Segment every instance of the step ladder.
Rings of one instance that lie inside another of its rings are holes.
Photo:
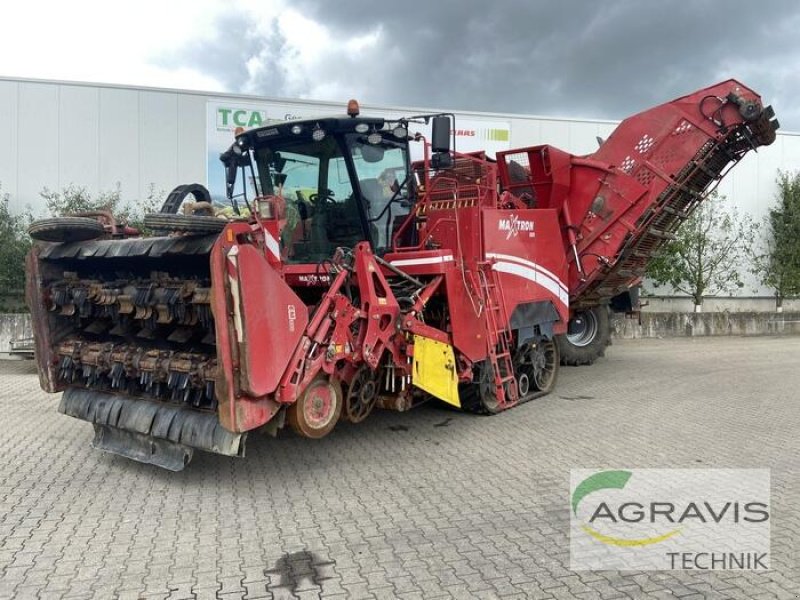
[[[497,402],[502,409],[515,404],[519,401],[518,389],[511,354],[513,342],[503,291],[499,283],[499,274],[492,268],[493,262],[480,263],[477,274],[484,310],[484,314],[487,336],[488,361],[491,366]]]

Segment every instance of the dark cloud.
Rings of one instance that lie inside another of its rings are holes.
[[[800,130],[800,114],[795,97],[800,91],[800,47],[796,33],[800,27],[800,5],[789,0],[762,3],[733,0],[723,3],[710,0],[644,2],[637,0],[534,2],[527,0],[484,2],[465,0],[389,3],[361,0],[295,0],[290,7],[327,30],[331,46],[311,65],[299,65],[295,51],[305,40],[284,40],[276,21],[256,32],[251,17],[243,12],[218,21],[215,39],[198,41],[171,58],[171,66],[192,66],[218,78],[231,91],[277,96],[298,96],[340,100],[354,95],[365,103],[619,119],[635,111],[729,77],[740,79],[774,104],[785,129]],[[370,45],[347,44],[348,40],[372,34],[376,40]]]

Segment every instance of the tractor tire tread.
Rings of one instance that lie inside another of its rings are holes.
[[[99,238],[105,233],[105,227],[93,217],[63,216],[42,219],[34,221],[27,229],[28,233],[34,240],[50,242],[64,242],[87,241]]]
[[[611,343],[609,310],[605,305],[591,308],[598,321],[598,331],[594,340],[584,347],[575,346],[569,342],[566,334],[555,336],[561,357],[561,364],[567,366],[586,366],[591,365],[599,358],[605,356],[605,350]]]
[[[145,226],[150,229],[160,231],[172,231],[186,233],[208,234],[221,232],[228,222],[220,218],[209,216],[187,215],[179,215],[168,213],[153,213],[145,215],[144,220]]]

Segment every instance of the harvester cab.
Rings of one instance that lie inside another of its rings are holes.
[[[318,263],[330,259],[336,247],[353,248],[358,242],[367,241],[378,256],[391,249],[393,235],[406,218],[415,201],[416,184],[411,175],[408,122],[359,117],[357,103],[350,101],[347,116],[291,121],[239,132],[234,143],[220,158],[225,165],[228,199],[237,211],[243,205],[263,218],[277,217],[282,221],[279,241],[281,261],[290,264]],[[444,116],[434,116],[434,132],[439,145],[438,156],[449,156],[450,120]]]

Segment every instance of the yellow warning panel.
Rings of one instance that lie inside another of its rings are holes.
[[[458,382],[455,357],[452,346],[423,336],[414,335],[414,346],[412,384],[438,398],[456,407],[461,407],[458,391]]]

